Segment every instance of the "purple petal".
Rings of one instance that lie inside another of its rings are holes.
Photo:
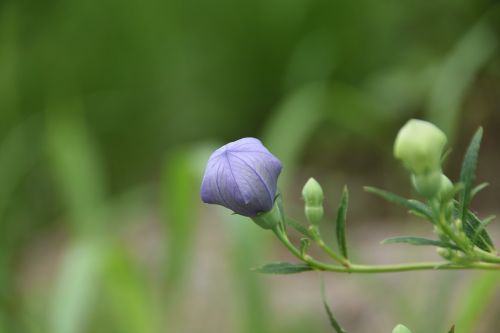
[[[281,162],[267,150],[257,138],[244,138],[226,145],[216,150],[209,159],[201,187],[201,196],[203,201],[207,203],[218,204],[226,207],[241,215],[254,216],[261,212],[270,211],[273,205],[277,186],[277,179],[281,171]]]

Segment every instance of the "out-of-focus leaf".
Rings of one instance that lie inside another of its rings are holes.
[[[314,270],[309,265],[300,263],[277,262],[273,263],[267,264],[258,268],[253,269],[253,271],[266,274],[292,274],[304,272]]]
[[[325,83],[314,83],[306,86],[293,93],[279,106],[266,126],[263,133],[263,140],[265,144],[282,162],[286,167],[286,171],[281,175],[280,180],[281,185],[286,188],[291,176],[292,176],[297,162],[305,148],[306,144],[314,130],[320,123],[323,117],[323,113],[325,106],[325,100],[328,96],[328,91]]]
[[[321,284],[321,297],[323,305],[328,317],[331,326],[336,332],[337,333],[347,333],[347,332],[339,323],[334,316],[332,311],[327,301],[326,296],[324,282],[322,279]]]
[[[151,333],[158,332],[159,328],[155,325],[159,325],[160,312],[157,305],[154,301],[153,293],[149,287],[145,272],[130,258],[128,251],[122,246],[108,243],[106,254],[106,261],[103,270],[103,290],[99,300],[104,304],[98,304],[97,307],[100,311],[104,311],[111,322],[111,327],[116,328],[118,332],[129,333],[134,333],[138,332]]]
[[[423,203],[419,201],[411,199],[407,199],[393,193],[387,191],[372,187],[364,187],[365,191],[375,194],[389,201],[400,205],[407,208],[411,211],[413,211],[426,218],[431,222],[433,222],[432,213],[431,209]]]
[[[106,183],[98,148],[87,125],[83,116],[83,106],[80,101],[72,100],[68,101],[56,101],[50,104],[47,110],[47,128],[46,132],[48,152],[52,163],[53,174],[66,205],[71,221],[79,232],[87,233],[102,229],[106,225],[103,223],[104,203],[106,199]]]
[[[498,292],[500,285],[500,276],[499,272],[485,272],[480,274],[470,281],[469,280],[468,288],[461,290],[464,292],[459,294],[459,298],[455,303],[459,306],[452,318],[456,318],[456,333],[473,333],[477,332],[477,328],[480,324],[491,303],[497,299]]]
[[[448,332],[449,333],[454,333],[455,331],[455,325],[453,325]]]
[[[394,237],[385,239],[380,243],[385,244],[392,244],[403,243],[420,246],[434,246],[444,248],[448,248],[456,250],[459,250],[459,248],[452,244],[438,240],[433,240],[419,237],[409,236],[401,236],[399,237]]]
[[[339,207],[337,211],[336,226],[336,235],[338,247],[341,253],[344,258],[348,259],[348,254],[346,236],[346,223],[348,204],[348,191],[347,187],[344,187],[341,197]]]
[[[460,181],[463,186],[460,192],[459,205],[460,203],[460,218],[464,221],[472,196],[471,195],[474,179],[475,181],[475,175],[477,163],[483,132],[482,128],[479,128],[474,135],[464,156],[460,176]]]
[[[49,331],[55,333],[82,333],[88,331],[88,320],[94,307],[93,306],[97,296],[100,277],[102,270],[102,253],[103,247],[100,242],[94,239],[81,239],[71,245],[63,261],[60,274],[57,281],[56,288],[50,309],[49,320]]]
[[[428,108],[428,119],[439,127],[453,140],[456,127],[462,102],[467,91],[479,71],[494,54],[498,42],[488,23],[487,17],[482,18],[459,40],[457,44],[439,67],[440,69],[431,91]]]

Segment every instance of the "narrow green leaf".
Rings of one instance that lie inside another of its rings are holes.
[[[383,244],[390,244],[403,243],[420,246],[434,246],[444,248],[448,248],[452,249],[459,250],[459,248],[452,244],[438,240],[433,240],[419,237],[409,236],[402,236],[400,237],[394,237],[386,239],[381,242]]]
[[[454,333],[455,331],[455,325],[453,325],[450,329],[448,333]]]
[[[342,256],[347,259],[348,259],[347,243],[346,238],[345,232],[347,212],[348,206],[348,191],[347,187],[344,187],[340,201],[339,207],[337,211],[336,226],[336,234],[338,246]]]
[[[470,203],[473,183],[475,179],[475,174],[477,163],[478,156],[483,133],[483,129],[480,127],[476,132],[473,137],[465,154],[462,165],[460,176],[460,181],[463,185],[463,188],[460,194],[460,199],[459,201],[460,205],[461,219],[464,220],[467,212],[468,207]]]
[[[463,223],[464,231],[467,236],[473,243],[473,244],[486,251],[494,252],[495,247],[490,236],[485,228],[486,226],[471,210],[467,210]]]
[[[321,296],[323,304],[324,307],[329,319],[330,324],[334,329],[337,333],[347,333],[347,332],[338,322],[335,318],[331,309],[326,299],[326,296],[324,282],[322,279],[321,284]]]
[[[471,200],[481,191],[490,185],[488,184],[490,183],[485,182],[478,185],[471,190],[471,195],[470,193]]]
[[[306,227],[300,223],[294,220],[287,217],[285,217],[286,225],[291,227],[301,234],[307,237],[312,238],[311,234],[310,233]]]
[[[411,199],[407,199],[393,193],[387,191],[372,187],[364,187],[365,191],[372,193],[381,197],[386,200],[400,205],[406,208],[420,216],[424,216],[426,218],[432,223],[432,210],[428,206],[421,202],[416,200]]]
[[[485,229],[496,217],[495,215],[490,215],[492,216],[489,216],[483,220],[481,220],[481,224],[476,230],[472,240],[474,241]]]
[[[268,274],[292,274],[304,272],[314,270],[309,265],[300,263],[296,264],[295,263],[281,262],[276,262],[274,263],[267,264],[258,268],[255,268],[251,270],[261,273]]]

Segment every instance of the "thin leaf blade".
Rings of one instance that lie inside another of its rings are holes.
[[[306,264],[299,263],[279,262],[270,263],[260,267],[252,269],[254,271],[265,274],[294,274],[313,270],[313,268]]]
[[[321,297],[322,301],[325,311],[327,314],[331,327],[338,333],[347,333],[347,332],[339,323],[334,316],[332,311],[327,301],[326,296],[324,282],[322,279],[321,284]]]
[[[395,203],[404,207],[419,214],[419,215],[423,216],[432,222],[432,210],[426,205],[418,200],[408,199],[405,198],[390,192],[373,187],[364,187],[365,191],[376,195],[390,202]]]
[[[464,156],[460,176],[460,181],[463,185],[463,188],[460,194],[460,205],[461,219],[464,220],[466,216],[468,207],[472,196],[473,183],[475,179],[475,175],[477,163],[483,132],[482,126],[476,132],[472,138],[470,143]]]
[[[348,207],[349,196],[347,187],[344,187],[340,201],[339,207],[337,211],[336,226],[336,234],[338,246],[341,254],[344,258],[348,259],[348,254],[345,228],[346,228],[347,211]]]
[[[449,249],[459,250],[459,248],[452,244],[438,240],[433,240],[419,237],[411,236],[400,236],[396,237],[393,237],[385,239],[380,243],[385,244],[399,244],[403,243],[408,244],[419,246],[434,246],[444,248],[451,248]]]

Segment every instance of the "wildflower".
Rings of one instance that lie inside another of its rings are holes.
[[[214,152],[209,158],[201,186],[201,197],[204,203],[221,205],[232,210],[237,214],[249,217],[255,217],[261,213],[272,211],[277,189],[277,180],[282,168],[281,162],[265,148],[259,139],[252,138],[244,138],[225,145]]]

